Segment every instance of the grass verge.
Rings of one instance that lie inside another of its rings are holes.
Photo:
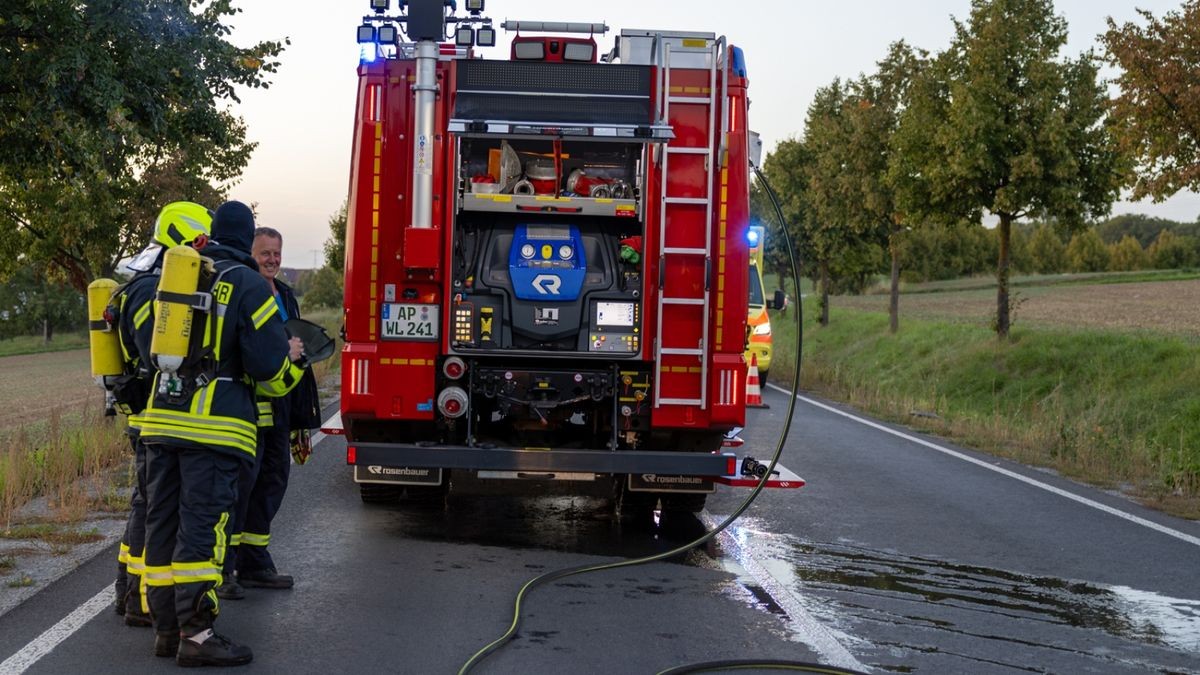
[[[45,342],[41,336],[20,336],[7,339],[0,339],[0,357],[48,352],[52,352],[81,349],[89,346],[87,333],[63,333],[55,336],[51,342]]]
[[[1000,343],[987,328],[959,323],[902,319],[900,333],[889,336],[887,314],[834,308],[829,327],[817,327],[806,304],[802,386],[883,417],[942,435],[991,453],[1054,470],[1101,487],[1120,489],[1153,506],[1183,517],[1200,518],[1200,399],[1193,393],[1200,376],[1200,346],[1176,337],[1115,331],[1036,328],[1014,328],[1012,342]],[[794,363],[794,314],[772,319],[777,353],[771,369],[772,381],[785,385]]]
[[[93,408],[86,408],[81,412],[64,419],[60,410],[53,410],[45,424],[21,429],[0,436],[0,525],[6,530],[12,530],[14,520],[24,506],[39,497],[46,497],[50,520],[57,522],[74,522],[82,519],[94,508],[97,493],[103,493],[115,468],[129,465],[131,455],[123,424]]]

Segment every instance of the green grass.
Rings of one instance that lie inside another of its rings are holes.
[[[78,531],[70,528],[47,523],[16,525],[4,530],[0,530],[0,538],[9,539],[23,539],[38,540],[54,545],[74,545],[94,542],[104,538],[95,528],[85,531]]]
[[[1200,377],[1200,346],[1182,338],[1092,330],[1014,328],[1012,342],[1000,343],[989,329],[969,324],[902,319],[900,333],[888,335],[886,313],[833,309],[829,327],[818,327],[814,321],[816,303],[805,306],[803,386],[851,403],[884,417],[929,428],[984,450],[1060,471],[1101,486],[1129,488],[1149,500],[1184,515],[1200,516],[1200,420],[1200,399],[1194,392]],[[787,384],[794,361],[794,314],[772,319],[776,352],[770,374],[774,383]]]
[[[63,333],[56,335],[49,344],[43,340],[41,336],[21,336],[5,339],[0,339],[0,357],[49,352],[73,350],[87,348],[89,345],[87,333]]]
[[[6,582],[6,586],[13,589],[34,586],[34,578],[26,574]]]

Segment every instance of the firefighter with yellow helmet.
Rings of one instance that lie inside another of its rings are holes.
[[[102,316],[109,325],[112,341],[109,353],[97,348],[93,337],[93,371],[97,363],[112,362],[118,364],[116,370],[106,374],[104,381],[115,408],[128,416],[127,430],[134,451],[136,482],[130,500],[130,511],[119,549],[115,607],[118,614],[123,614],[128,626],[151,626],[141,581],[144,558],[146,502],[145,452],[140,440],[141,416],[148,399],[153,368],[150,364],[149,353],[152,325],[152,303],[165,251],[172,247],[188,245],[199,248],[206,244],[212,215],[204,206],[189,202],[174,202],[161,209],[154,225],[150,244],[126,266],[135,274],[130,281],[122,285],[106,280],[97,280],[92,286],[109,291],[94,300],[88,297],[93,323]]]
[[[240,202],[227,202],[215,211],[210,242],[199,256],[177,247],[167,256],[156,296],[157,311],[150,355],[157,369],[141,424],[147,462],[147,530],[144,580],[156,634],[155,655],[176,657],[178,665],[241,665],[252,661],[252,650],[213,631],[220,606],[214,587],[221,583],[229,522],[236,504],[240,463],[254,461],[257,441],[255,391],[281,397],[300,381],[304,365],[301,341],[288,339],[275,301],[250,254],[255,224],[251,210]]]

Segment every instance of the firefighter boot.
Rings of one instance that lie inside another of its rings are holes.
[[[128,589],[128,582],[127,567],[125,563],[118,563],[118,572],[114,587],[115,591],[114,611],[119,615],[124,615],[126,610],[126,597]]]
[[[156,657],[175,657],[179,649],[180,637],[178,631],[167,633],[156,633],[154,648],[154,653]]]
[[[280,574],[273,568],[268,568],[251,572],[239,573],[238,578],[241,585],[250,588],[285,589],[293,588],[294,582],[293,576]]]
[[[176,660],[177,665],[185,667],[206,666],[235,666],[250,663],[253,657],[251,649],[247,646],[238,644],[223,636],[214,632],[212,628],[208,628],[192,636],[184,637],[180,640]]]
[[[245,595],[244,589],[235,576],[231,574],[223,577],[222,583],[216,587],[215,592],[219,598],[229,600],[239,600],[244,599]]]

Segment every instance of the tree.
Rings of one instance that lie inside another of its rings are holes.
[[[1070,267],[1074,272],[1100,272],[1108,269],[1110,262],[1110,252],[1097,232],[1090,228],[1074,234],[1068,244],[1066,252]]]
[[[808,111],[805,123],[804,144],[810,160],[806,166],[803,190],[812,212],[807,231],[816,265],[820,312],[819,323],[828,326],[832,263],[854,245],[860,233],[852,219],[852,189],[848,184],[850,180],[848,148],[853,132],[845,115],[846,90],[839,78],[818,89]]]
[[[1097,66],[1089,53],[1075,60],[1058,60],[1058,54],[1066,40],[1066,21],[1054,15],[1051,0],[973,0],[968,23],[955,22],[956,35],[950,49],[936,59],[925,82],[914,87],[913,116],[902,122],[904,143],[923,159],[909,170],[909,181],[920,188],[914,192],[927,200],[926,210],[940,222],[980,222],[985,211],[998,217],[997,295],[996,332],[1001,339],[1008,337],[1010,323],[1009,288],[1011,230],[1016,221],[1032,215],[1051,217],[1068,229],[1079,229],[1086,218],[1106,213],[1119,191],[1118,155],[1104,122],[1105,92],[1097,81]]]
[[[6,150],[0,156],[0,278],[28,265],[60,272],[80,291],[96,275],[110,275],[119,261],[144,245],[154,212],[167,200],[213,198],[212,184],[227,184],[238,177],[255,145],[246,141],[244,124],[226,109],[228,101],[238,102],[234,86],[265,87],[267,74],[275,72],[282,42],[262,42],[244,49],[231,44],[225,19],[237,13],[230,0],[199,2],[186,0],[10,0],[0,12],[0,146]]]
[[[1056,274],[1065,271],[1067,267],[1067,256],[1066,247],[1052,225],[1048,224],[1043,224],[1034,231],[1029,243],[1029,249],[1033,271],[1042,274]]]
[[[1110,218],[1099,223],[1096,228],[1102,239],[1109,243],[1117,242],[1127,235],[1132,235],[1139,243],[1144,248],[1152,244],[1162,230],[1171,229],[1177,234],[1195,235],[1200,233],[1200,223],[1182,223],[1168,219],[1138,214],[1125,214]]]
[[[805,170],[809,162],[808,150],[801,141],[791,138],[781,141],[763,162],[762,173],[775,192],[784,219],[781,223],[764,187],[757,179],[751,188],[751,218],[767,226],[767,239],[766,260],[780,275],[781,282],[791,271],[783,236],[785,227],[797,258],[799,274],[811,276],[815,251],[808,233],[811,226],[811,207],[807,201]],[[797,279],[797,292],[799,292],[799,279]]]
[[[41,333],[45,342],[50,342],[56,330],[84,328],[86,311],[84,296],[62,281],[48,278],[28,267],[17,271],[4,284],[0,284],[0,337],[4,338]]]
[[[1190,267],[1196,263],[1197,255],[1195,240],[1190,237],[1180,237],[1170,230],[1163,230],[1147,251],[1152,267],[1156,269],[1177,269]]]
[[[898,329],[901,236],[910,223],[898,205],[895,186],[889,179],[889,167],[893,146],[892,140],[907,100],[910,84],[923,65],[925,54],[914,50],[902,41],[891,44],[886,58],[878,63],[878,71],[869,77],[862,77],[850,84],[844,107],[843,114],[849,133],[844,149],[844,176],[848,193],[847,216],[857,234],[868,240],[878,239],[886,245],[891,262],[890,275],[889,330],[894,334]]]
[[[1149,266],[1149,257],[1136,238],[1130,235],[1125,235],[1120,241],[1109,245],[1110,255],[1109,269],[1113,271],[1133,271],[1143,269]]]
[[[1122,150],[1133,160],[1136,170],[1132,193],[1136,200],[1151,195],[1157,202],[1183,189],[1200,190],[1200,0],[1185,0],[1179,12],[1167,12],[1162,19],[1155,18],[1149,11],[1137,10],[1146,23],[1144,27],[1131,22],[1119,26],[1109,17],[1107,31],[1102,37],[1108,62],[1122,71],[1116,80],[1122,93],[1111,103]]]
[[[331,235],[324,243],[325,265],[315,272],[308,294],[305,298],[306,306],[318,307],[340,307],[344,299],[344,281],[345,243],[347,224],[347,203],[345,201],[328,221]]]

